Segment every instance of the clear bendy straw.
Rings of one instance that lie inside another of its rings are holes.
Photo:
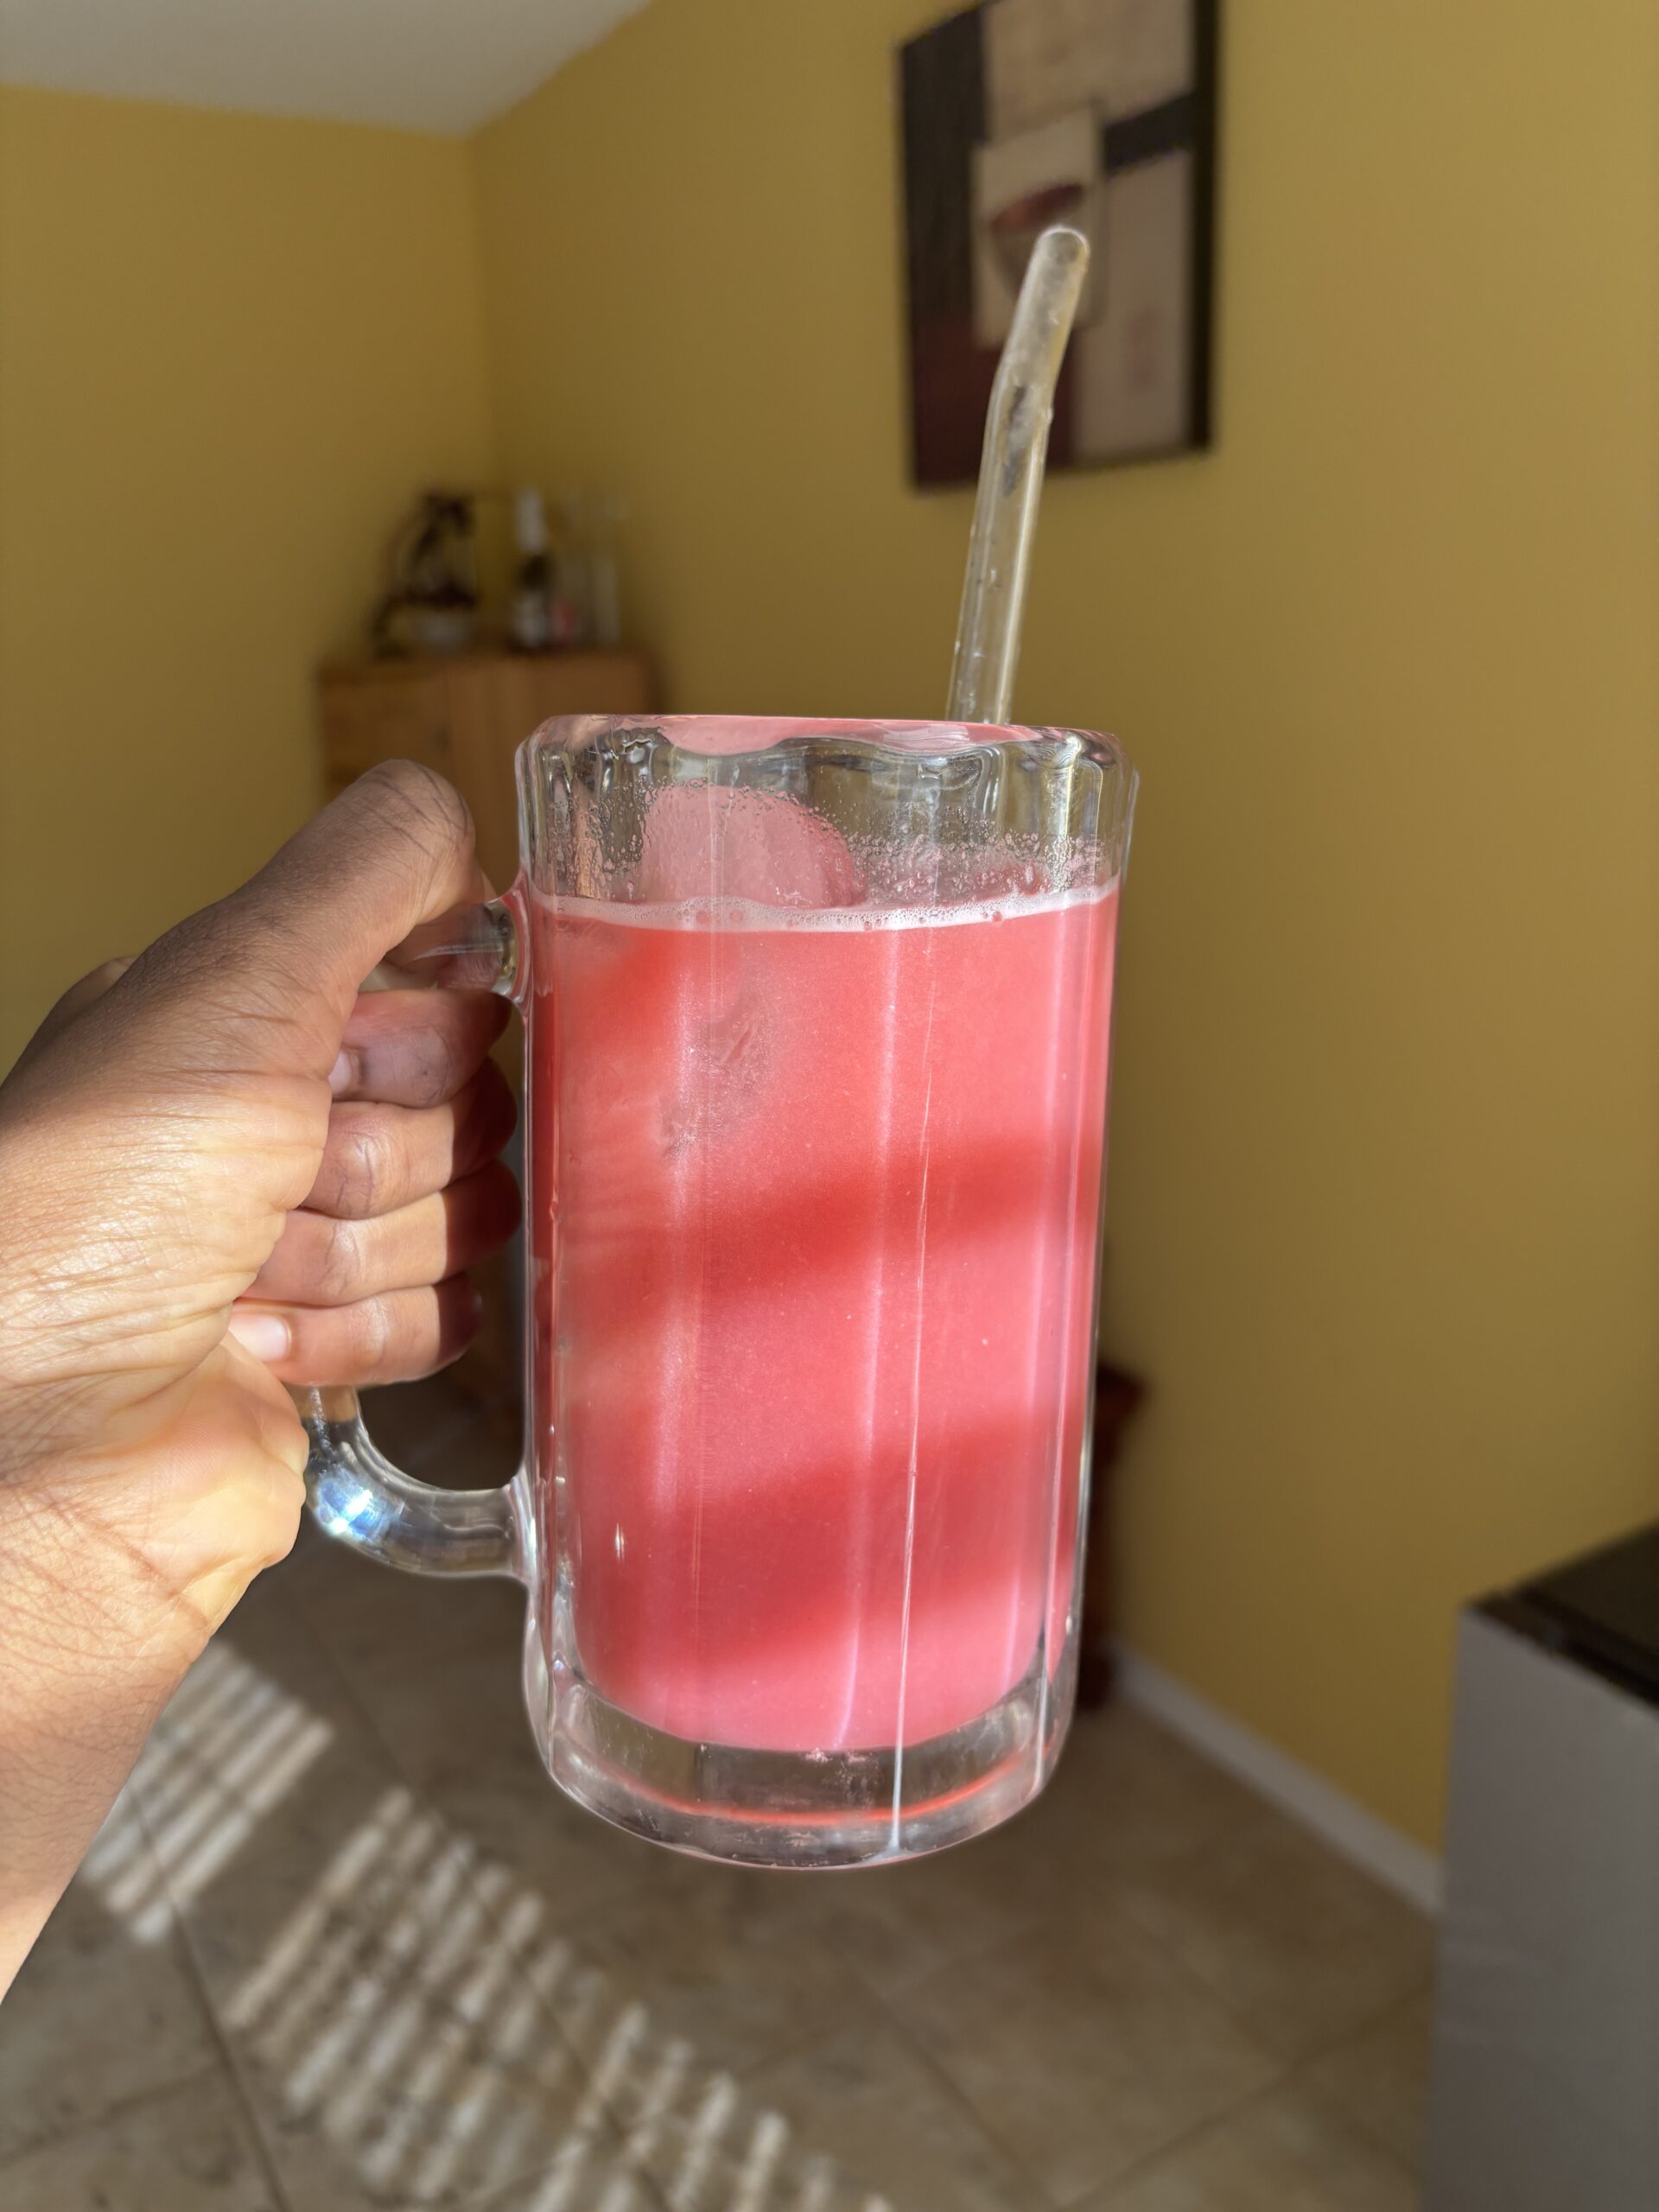
[[[1018,659],[1026,587],[1058,377],[1088,268],[1090,248],[1082,233],[1065,226],[1052,226],[1039,235],[1029,261],[995,378],[988,416],[951,677],[948,715],[953,721],[1002,724],[1008,720]]]

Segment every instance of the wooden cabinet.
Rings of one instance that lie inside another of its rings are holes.
[[[326,669],[320,680],[326,780],[330,798],[378,761],[404,757],[434,767],[456,785],[472,810],[482,865],[496,888],[505,888],[517,873],[516,800],[512,765],[517,747],[541,721],[551,715],[582,713],[647,714],[654,705],[651,669],[644,657],[634,653],[586,652],[541,656],[489,653],[441,660],[371,662]]]

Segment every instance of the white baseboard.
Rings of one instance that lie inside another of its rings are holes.
[[[1141,1708],[1296,1820],[1371,1876],[1428,1915],[1439,1912],[1443,1870],[1438,1857],[1384,1822],[1329,1782],[1261,1738],[1147,1659],[1121,1647],[1118,1682],[1125,1701]]]

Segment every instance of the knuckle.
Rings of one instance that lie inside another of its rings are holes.
[[[42,1026],[43,1033],[51,1033],[93,1004],[117,982],[132,963],[130,958],[111,958],[99,964],[68,987],[53,1004]]]
[[[362,1294],[365,1269],[361,1233],[356,1223],[350,1220],[329,1220],[325,1227],[315,1272],[314,1291],[326,1304],[335,1305],[349,1304]]]
[[[132,963],[130,957],[112,957],[99,963],[77,982],[58,1002],[60,1007],[79,1004],[100,995],[115,983]]]
[[[384,1372],[390,1362],[395,1342],[395,1331],[389,1301],[383,1298],[371,1298],[361,1302],[355,1309],[357,1343],[357,1362],[362,1379],[370,1380]]]
[[[414,1103],[423,1108],[436,1105],[454,1096],[465,1081],[467,1071],[462,1059],[458,1040],[447,1025],[439,1021],[426,1033],[422,1043],[413,1083]]]
[[[404,759],[378,763],[359,781],[366,802],[381,809],[390,826],[402,831],[424,850],[435,855],[472,839],[473,826],[469,810],[454,787],[429,766]]]
[[[336,1201],[346,1217],[367,1217],[383,1210],[393,1180],[390,1144],[384,1132],[372,1122],[354,1117],[340,1135],[335,1151],[334,1173]]]

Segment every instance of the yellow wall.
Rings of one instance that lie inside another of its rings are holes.
[[[1453,1612],[1461,1598],[1659,1509],[1656,896],[1651,756],[1656,716],[1654,11],[1642,0],[1392,0],[1386,8],[1253,0],[1228,10],[1218,450],[1211,459],[1056,481],[1046,503],[1020,703],[1026,715],[1115,727],[1146,774],[1127,918],[1111,1219],[1109,1336],[1156,1391],[1125,1471],[1127,1631],[1143,1652],[1421,1838],[1437,1831]],[[683,707],[916,713],[941,706],[969,505],[904,485],[891,41],[944,10],[923,0],[658,0],[478,140],[478,177],[498,432],[512,474],[621,488],[631,499],[633,605]]]
[[[1218,451],[1205,460],[1055,481],[1044,515],[1020,711],[1118,728],[1147,777],[1127,917],[1115,1134],[1108,1335],[1156,1391],[1124,1471],[1126,1626],[1146,1654],[1417,1835],[1436,1832],[1452,1618],[1460,1598],[1659,1510],[1659,1044],[1654,745],[1657,183],[1650,103],[1659,21],[1642,0],[1394,0],[1388,9],[1257,0],[1227,11]],[[361,620],[390,524],[423,482],[485,472],[494,427],[511,474],[627,494],[632,609],[682,706],[918,713],[942,702],[969,502],[906,488],[890,47],[943,0],[658,0],[468,147],[410,135],[0,90],[0,1066],[57,988],[243,875],[315,798],[311,667]]]
[[[8,90],[0,90],[0,1069],[58,990],[105,954],[128,949],[246,874],[315,803],[318,754],[309,680],[319,657],[350,639],[378,584],[390,528],[424,482],[482,473],[488,446],[468,158],[462,143],[394,132]]]

